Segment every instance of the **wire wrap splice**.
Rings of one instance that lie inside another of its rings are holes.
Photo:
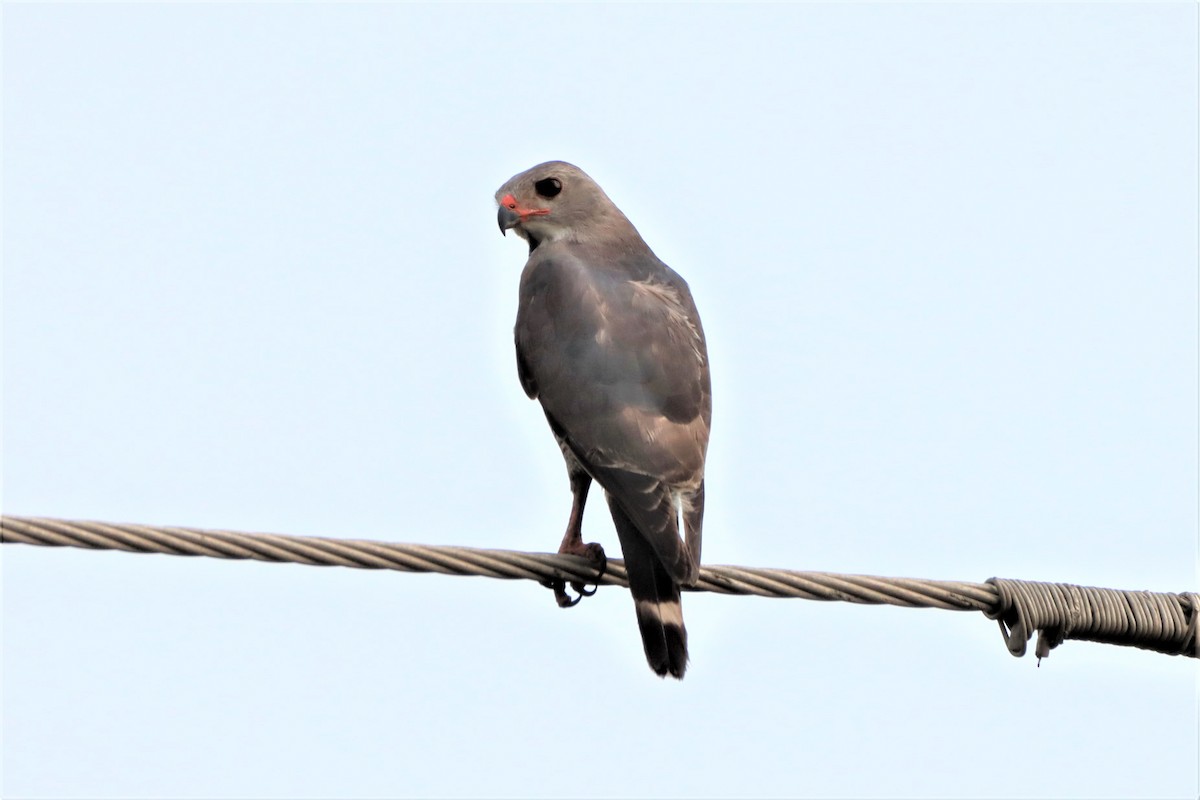
[[[1164,593],[1133,591],[1008,579],[991,578],[987,583],[997,588],[999,596],[998,608],[984,612],[998,622],[1009,651],[1016,657],[1024,655],[1028,641],[1036,630],[1038,638],[1035,652],[1039,660],[1048,656],[1051,649],[1068,639],[1075,639],[1137,647],[1168,654],[1199,657],[1198,624],[1200,617],[1200,596],[1196,593]]]

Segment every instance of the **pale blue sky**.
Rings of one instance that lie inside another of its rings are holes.
[[[587,169],[693,289],[709,337],[715,398],[705,549],[706,562],[984,581],[992,575],[1172,592],[1197,588],[1197,6],[1183,3],[1147,5],[18,5],[3,7],[3,509],[6,513],[536,550],[556,548],[571,499],[555,443],[517,383],[510,335],[524,246],[497,233],[492,192],[512,174],[551,158]],[[8,797],[1196,797],[1197,666],[1194,660],[1074,642],[1040,665],[1008,656],[994,624],[978,615],[699,595],[685,597],[693,663],[683,684],[659,680],[646,669],[628,594],[612,587],[567,612],[536,584],[10,546],[3,547],[3,796]],[[584,532],[618,550],[602,502],[593,503]]]

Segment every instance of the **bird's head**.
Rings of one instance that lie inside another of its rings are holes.
[[[502,233],[512,230],[529,242],[531,251],[543,242],[562,240],[582,241],[625,226],[632,227],[599,186],[582,170],[566,162],[553,161],[540,164],[513,177],[497,191],[495,197],[498,204],[498,223]]]

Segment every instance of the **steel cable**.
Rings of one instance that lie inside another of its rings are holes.
[[[998,622],[1008,648],[1016,657],[1024,654],[1026,641],[1037,631],[1039,660],[1065,639],[1081,639],[1199,657],[1197,627],[1200,616],[1200,594],[1140,592],[993,578],[983,583],[725,566],[703,566],[693,591],[967,611],[981,611]],[[513,579],[594,583],[595,567],[585,559],[562,555],[464,547],[402,544],[373,541],[65,520],[38,517],[0,516],[0,542],[304,564]],[[628,585],[623,561],[611,559],[599,585]]]

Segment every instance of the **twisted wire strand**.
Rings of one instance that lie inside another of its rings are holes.
[[[209,557],[461,575],[472,575],[508,579],[594,581],[596,569],[588,560],[573,556],[451,546],[436,546],[197,529],[6,516],[0,518],[0,532],[3,542]],[[738,595],[750,595],[963,610],[989,610],[999,598],[995,588],[984,584],[723,566],[703,566],[699,582],[689,590]],[[600,584],[629,586],[623,560],[611,559]]]
[[[1200,611],[1200,595],[1139,592],[993,578],[985,583],[724,566],[703,566],[693,591],[967,611],[981,611],[998,622],[1008,648],[1016,657],[1024,654],[1026,641],[1037,631],[1039,660],[1065,639],[1082,639],[1199,657],[1197,627]],[[563,555],[462,547],[388,543],[384,542],[69,520],[0,515],[0,542],[275,562],[540,581],[561,580],[595,583],[595,568],[587,559]],[[623,560],[611,559],[599,584],[629,586]]]

